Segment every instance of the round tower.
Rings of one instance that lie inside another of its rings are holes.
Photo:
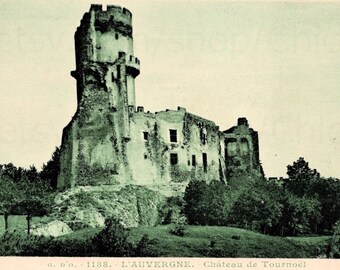
[[[125,85],[127,97],[125,106],[131,106],[135,107],[135,85],[134,81],[135,77],[139,75],[139,60],[134,55],[133,48],[132,25],[132,15],[130,11],[124,8],[118,6],[110,5],[104,11],[102,5],[91,5],[90,11],[85,13],[75,34],[76,67],[76,71],[70,73],[77,79],[78,91],[78,103],[83,93],[85,79],[83,73],[92,63],[96,63],[104,67],[112,70],[110,77],[112,81],[122,79]],[[120,78],[124,74],[125,78]]]

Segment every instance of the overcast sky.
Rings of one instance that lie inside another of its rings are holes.
[[[324,176],[340,177],[340,3],[243,3],[220,1],[199,2],[159,1],[113,1],[63,0],[35,1],[0,0],[0,163],[12,162],[16,165],[27,167],[34,163],[38,168],[49,159],[55,147],[60,145],[63,126],[67,125],[76,109],[76,81],[68,74],[75,69],[74,44],[74,33],[84,13],[88,11],[92,2],[118,4],[127,7],[133,14],[134,40],[135,55],[141,60],[141,73],[136,80],[137,104],[152,112],[184,106],[188,111],[213,121],[224,130],[236,124],[238,117],[247,117],[251,127],[259,132],[260,148],[260,158],[267,176],[286,176],[286,166],[302,156]]]

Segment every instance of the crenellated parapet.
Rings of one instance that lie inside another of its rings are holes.
[[[82,17],[81,23],[77,30],[78,32],[82,28],[87,27],[85,26],[94,23],[95,29],[101,32],[106,32],[110,30],[114,30],[132,38],[132,15],[130,11],[126,9],[119,6],[108,5],[106,10],[103,10],[103,5],[91,5],[90,11],[84,14],[83,19]]]

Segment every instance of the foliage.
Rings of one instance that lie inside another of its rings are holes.
[[[316,233],[317,225],[321,221],[320,207],[321,209],[320,203],[317,199],[306,197],[299,197],[286,191],[282,201],[284,207],[282,212],[281,221],[281,234],[291,235],[302,234],[309,234]]]
[[[277,199],[280,192],[280,187],[272,182],[262,179],[242,191],[233,205],[230,217],[230,221],[238,226],[248,229],[260,231],[264,233],[271,233],[281,218],[282,204]]]
[[[42,171],[40,172],[40,176],[43,181],[50,184],[50,186],[54,189],[58,188],[57,187],[57,180],[60,168],[60,148],[56,147],[54,152],[53,153],[51,158],[47,163],[42,165]]]
[[[105,221],[105,228],[95,236],[92,240],[92,244],[98,256],[121,257],[127,257],[133,255],[133,248],[131,244],[127,240],[127,236],[126,232],[124,228],[119,221],[113,218],[110,218]]]
[[[310,194],[310,187],[319,179],[320,175],[316,169],[311,169],[308,163],[301,156],[297,161],[293,162],[293,165],[287,165],[287,171],[288,179],[285,180],[285,188],[296,195],[300,197]]]
[[[181,216],[181,211],[183,207],[184,202],[182,197],[168,197],[165,202],[164,204],[161,204],[158,210],[159,220],[158,224],[163,224],[163,225],[172,223],[176,223],[176,222]]]
[[[24,195],[22,191],[17,189],[17,184],[14,183],[10,177],[3,175],[1,176],[0,177],[0,210],[4,216],[5,222],[5,230],[9,229],[8,228],[8,217],[13,211],[13,206],[18,203],[22,199]]]
[[[184,236],[186,232],[185,230],[185,226],[187,223],[186,218],[184,217],[182,217],[176,222],[175,227],[175,228],[170,230],[170,232],[171,234],[183,237]]]
[[[318,226],[318,233],[330,233],[333,227],[337,220],[340,220],[340,180],[335,178],[326,178],[320,177],[314,184],[311,188],[311,192],[312,196],[320,201],[321,205],[321,212],[322,218]]]
[[[213,181],[209,184],[204,181],[200,181],[194,180],[189,183],[185,191],[184,198],[185,203],[183,211],[188,220],[188,224],[209,225],[223,225],[227,224],[227,220],[228,214],[230,210],[231,205],[229,193],[229,188],[223,183],[219,181]]]

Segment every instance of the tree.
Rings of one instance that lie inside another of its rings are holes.
[[[310,198],[306,196],[300,197],[286,190],[281,198],[281,201],[283,205],[282,217],[280,222],[281,226],[281,235],[285,234],[286,235],[309,234],[317,232],[317,227],[322,217],[320,212],[321,208],[320,202],[315,198]]]
[[[192,180],[192,182],[191,180],[186,188],[184,196],[184,202],[185,202],[183,211],[185,215],[187,218],[189,224],[204,224],[205,222],[205,207],[204,205],[205,201],[205,197],[207,186],[207,185],[204,181]]]
[[[26,181],[22,181],[17,184],[17,188],[22,191],[23,195],[20,200],[17,201],[12,207],[12,212],[18,214],[22,214],[26,215],[27,225],[27,233],[30,234],[31,224],[31,220],[33,216],[42,216],[47,214],[50,210],[52,204],[53,198],[53,193],[51,193],[50,187],[45,183],[41,181],[32,182]]]
[[[184,213],[187,218],[189,224],[210,225],[217,225],[219,226],[227,224],[229,212],[230,212],[231,204],[229,189],[225,184],[220,181],[213,181],[209,184],[203,181],[194,180],[190,182],[185,191],[184,199],[185,203],[184,208]]]
[[[283,206],[277,199],[278,195],[281,191],[279,186],[275,183],[263,179],[255,182],[247,188],[242,190],[235,202],[233,206],[230,218],[231,222],[247,229],[248,229],[250,224],[252,230],[258,230],[264,233],[272,233],[281,218],[281,214]]]
[[[40,176],[42,180],[50,184],[53,189],[56,189],[57,185],[57,180],[60,168],[60,148],[56,146],[55,150],[52,155],[51,159],[45,164],[43,164],[42,171],[40,172]]]
[[[5,229],[7,232],[8,228],[8,218],[9,216],[12,212],[13,206],[21,200],[23,196],[23,192],[19,189],[16,183],[14,183],[12,179],[6,175],[6,176],[2,175],[1,177],[0,175],[0,208],[2,211],[4,217],[5,225]]]
[[[289,178],[285,180],[285,187],[296,195],[300,197],[310,194],[310,188],[313,184],[320,176],[316,169],[311,169],[308,163],[301,156],[296,162],[293,162],[293,165],[287,165],[287,174]]]
[[[319,231],[322,233],[332,232],[332,228],[336,221],[340,220],[340,180],[335,178],[325,178],[321,177],[316,181],[315,181],[311,187],[311,194],[314,198],[318,198],[321,204],[321,209],[322,219],[319,225]]]

